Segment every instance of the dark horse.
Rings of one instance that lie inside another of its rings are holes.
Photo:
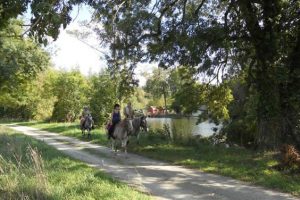
[[[88,116],[87,116],[81,121],[80,126],[82,133],[83,136],[85,136],[85,131],[89,132],[88,133],[88,138],[92,137],[91,136],[91,131],[93,128],[93,120],[91,115],[90,115]]]
[[[146,116],[141,116],[139,117],[135,117],[132,122],[133,128],[133,130],[134,131],[130,132],[129,136],[133,136],[137,137],[137,143],[139,143],[140,132],[142,128],[142,131],[146,132],[148,131],[147,124]]]

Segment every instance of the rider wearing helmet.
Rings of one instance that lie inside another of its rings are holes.
[[[80,120],[80,125],[82,126],[84,124],[86,117],[91,116],[91,113],[88,107],[89,106],[84,106],[83,109]]]

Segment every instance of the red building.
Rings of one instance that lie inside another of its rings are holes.
[[[165,113],[165,109],[164,109],[161,107],[150,106],[147,111],[147,116],[152,117],[154,117],[158,115],[164,115]]]

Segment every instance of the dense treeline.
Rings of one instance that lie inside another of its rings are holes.
[[[19,25],[23,22],[16,20],[11,20],[4,30],[3,28],[0,33],[0,43],[1,47],[0,52],[0,116],[3,117],[25,119],[62,121],[73,121],[79,117],[82,107],[91,105],[91,109],[95,115],[95,122],[103,122],[107,115],[112,109],[113,103],[117,102],[116,95],[116,84],[103,72],[91,77],[85,77],[78,71],[67,72],[54,70],[51,66],[48,53],[43,50],[40,45],[28,38],[13,37],[20,34],[22,30]]]
[[[83,105],[92,101],[94,111],[99,108],[99,121],[102,114],[107,112],[106,108],[102,108],[95,99],[103,96],[94,93],[101,91],[101,81],[90,79],[86,80],[74,72],[67,74],[66,80],[57,77],[55,88],[68,81],[66,88],[54,89],[43,89],[47,92],[52,90],[54,99],[43,97],[39,90],[34,96],[27,82],[45,69],[47,65],[47,56],[32,40],[47,44],[47,35],[57,39],[60,26],[66,27],[71,20],[70,13],[75,5],[85,3],[94,8],[93,22],[102,24],[103,29],[95,28],[103,42],[110,47],[110,54],[106,55],[109,70],[108,74],[117,80],[112,90],[105,88],[105,94],[114,94],[109,100],[123,101],[131,96],[137,83],[133,75],[138,62],[157,61],[160,67],[172,69],[176,66],[188,66],[174,69],[166,80],[163,73],[158,72],[145,88],[154,101],[162,97],[161,102],[164,107],[171,106],[177,112],[190,113],[199,109],[199,105],[206,105],[210,111],[200,116],[199,120],[210,118],[224,124],[223,134],[229,139],[244,145],[257,146],[263,148],[273,148],[283,143],[294,143],[300,147],[300,35],[300,0],[270,0],[232,0],[228,1],[214,0],[165,0],[159,1],[139,0],[127,1],[123,0],[113,1],[100,0],[94,1],[85,0],[63,1],[4,1],[0,2],[1,66],[0,78],[1,94],[1,112],[14,113],[29,118],[49,113],[57,120],[75,120],[78,111],[67,110],[66,103],[75,110],[73,103]],[[16,22],[14,27],[10,26],[11,20],[26,11],[29,7],[32,14],[28,30],[21,30],[22,22]],[[34,107],[52,105],[47,102],[33,104],[29,102],[39,102],[39,98],[45,98],[53,103],[53,111],[44,112],[26,112]],[[56,92],[72,88],[79,93],[75,96],[67,93],[61,96]],[[82,88],[73,86],[77,84],[82,84]],[[199,79],[203,79],[203,84],[199,84]],[[101,79],[106,79],[103,72]],[[23,37],[27,34],[31,39]],[[175,82],[172,78],[179,77]],[[69,98],[64,103],[63,98]],[[91,95],[86,96],[88,90]],[[85,87],[84,81],[88,82]]]
[[[101,36],[109,43],[112,50],[111,60],[117,63],[121,60],[133,65],[139,61],[157,61],[162,68],[171,68],[177,65],[188,66],[193,69],[195,75],[202,75],[213,78],[219,87],[212,85],[212,80],[205,81],[207,85],[204,90],[194,84],[185,84],[186,89],[192,98],[190,104],[195,105],[204,97],[209,99],[204,99],[213,110],[211,110],[212,117],[222,121],[227,127],[225,134],[234,134],[233,138],[238,137],[242,143],[250,143],[261,148],[273,148],[283,143],[294,143],[300,147],[300,132],[299,128],[300,114],[300,17],[299,13],[300,7],[300,0],[260,0],[256,1],[250,0],[194,0],[132,1],[110,1],[100,0],[90,4],[96,8],[98,21],[106,26]],[[228,94],[228,90],[234,90],[234,101],[229,105],[227,100],[223,101],[224,95]],[[249,137],[249,141],[244,141]],[[195,110],[199,108],[195,106]]]

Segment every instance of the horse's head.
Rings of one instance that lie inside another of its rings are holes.
[[[140,127],[141,127],[143,131],[147,132],[148,131],[147,124],[146,116],[142,116],[140,119]]]
[[[132,122],[133,120],[129,118],[127,118],[123,121],[125,121],[125,127],[128,132],[132,132],[133,130],[133,123]]]

